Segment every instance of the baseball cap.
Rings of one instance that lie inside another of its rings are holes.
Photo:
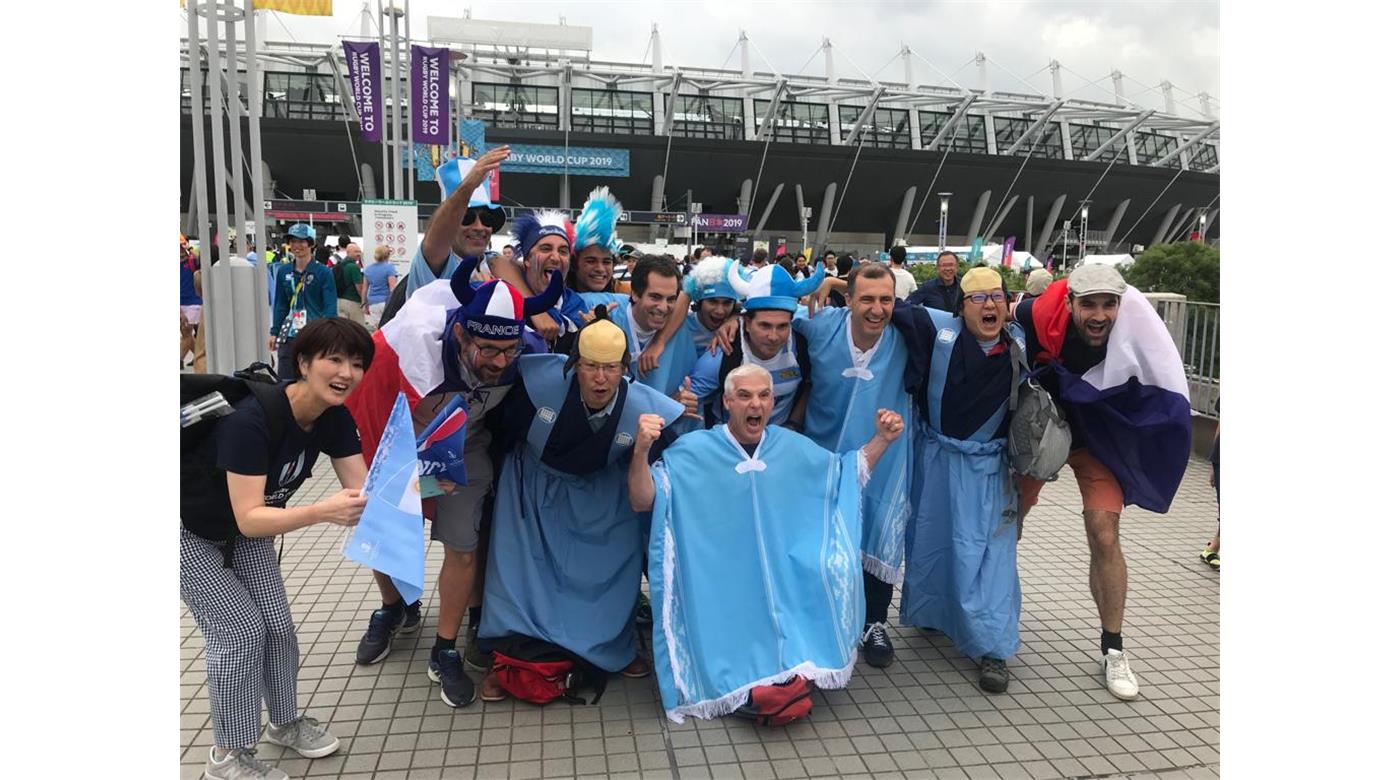
[[[1069,276],[1068,284],[1070,292],[1076,296],[1105,293],[1122,296],[1126,289],[1126,283],[1117,269],[1110,265],[1092,264],[1079,266]]]
[[[629,244],[625,244],[619,248],[618,255],[621,257],[625,257],[637,255],[639,254],[635,246]]]
[[[293,238],[311,241],[315,241],[315,234],[312,228],[306,223],[295,223],[289,227],[285,235],[289,239]]]
[[[1032,295],[1038,295],[1043,294],[1045,290],[1053,280],[1053,275],[1048,271],[1043,268],[1032,270],[1028,276],[1025,286],[1026,292]]]

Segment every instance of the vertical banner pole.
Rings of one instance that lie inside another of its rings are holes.
[[[265,186],[261,153],[260,122],[262,100],[261,83],[258,70],[256,21],[253,0],[244,0],[245,44],[247,59],[249,150],[252,189],[251,200],[255,225],[254,243],[256,255],[254,283],[255,297],[254,307],[257,338],[253,341],[260,361],[271,362],[264,336],[270,329],[270,308],[263,303],[268,300],[269,277],[266,272],[267,236],[266,214],[262,206]]]

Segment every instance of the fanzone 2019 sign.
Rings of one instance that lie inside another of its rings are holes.
[[[501,170],[508,173],[529,173],[562,174],[567,170],[570,174],[621,177],[630,176],[630,153],[627,149],[592,147],[568,147],[543,145],[525,144],[512,144],[510,158],[502,164]],[[488,144],[489,149],[502,144]]]

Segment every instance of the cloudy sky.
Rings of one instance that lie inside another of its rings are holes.
[[[823,37],[829,37],[837,51],[836,64],[840,76],[903,80],[903,66],[893,58],[902,42],[965,86],[976,86],[975,52],[981,50],[989,57],[988,79],[990,88],[1051,93],[1048,60],[1059,59],[1066,96],[1100,100],[1112,100],[1112,69],[1125,73],[1125,95],[1141,105],[1162,109],[1161,81],[1168,80],[1174,85],[1178,113],[1198,117],[1198,92],[1207,91],[1219,106],[1220,35],[1219,2],[995,2],[913,2],[890,0],[829,2],[825,0],[738,0],[617,2],[408,0],[415,40],[426,37],[428,15],[460,17],[469,6],[474,19],[554,23],[592,26],[595,59],[639,62],[647,51],[651,23],[659,24],[665,65],[738,67],[737,37],[744,29],[765,58],[781,72],[823,75],[824,61],[817,51]],[[340,35],[359,35],[362,0],[334,0],[334,18],[315,18],[273,14],[265,26],[269,39],[333,43]],[[915,57],[915,79],[930,84],[946,83],[936,71]],[[763,68],[763,60],[754,54],[754,67]]]

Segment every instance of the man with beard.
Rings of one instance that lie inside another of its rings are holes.
[[[541,651],[563,652],[597,669],[641,678],[650,672],[639,652],[633,619],[643,559],[645,519],[630,507],[627,474],[639,417],[658,416],[663,427],[681,417],[682,405],[642,384],[626,380],[627,337],[599,308],[593,321],[580,331],[572,355],[531,355],[520,360],[520,376],[505,403],[503,431],[510,449],[501,470],[487,567],[486,594],[480,635],[497,654],[492,671],[482,682],[482,699],[491,702],[526,693],[512,688],[520,661],[538,657]]]
[[[488,250],[492,234],[505,225],[505,211],[491,200],[487,177],[509,157],[510,147],[503,146],[486,152],[480,159],[458,158],[439,166],[436,176],[442,192],[442,202],[435,210],[405,277],[391,293],[381,318],[380,327],[389,322],[417,289],[434,281],[450,279],[460,263],[465,262],[474,269]],[[509,264],[498,260],[499,265]]]
[[[638,419],[637,442],[629,472],[631,507],[651,514],[649,574],[661,618],[651,633],[663,707],[671,720],[681,722],[686,716],[709,718],[730,714],[776,716],[774,726],[810,710],[810,685],[828,689],[844,687],[853,671],[860,628],[860,567],[856,553],[860,496],[873,470],[903,430],[902,418],[886,409],[875,410],[870,425],[876,433],[861,447],[840,453],[829,452],[799,434],[768,425],[774,407],[770,373],[757,365],[743,365],[727,376],[723,398],[730,416],[727,425],[682,436],[651,467],[642,447],[663,433],[662,419],[647,414]],[[785,708],[769,706],[775,695],[791,703]]]
[[[898,306],[892,320],[910,347],[904,385],[914,397],[922,424],[915,468],[913,513],[906,530],[907,561],[900,608],[901,624],[941,630],[957,648],[980,663],[979,686],[988,692],[1003,693],[1010,682],[1006,662],[1019,647],[1020,588],[1016,565],[1016,509],[1006,451],[1009,397],[1020,371],[1015,355],[1024,350],[1024,338],[1019,324],[1003,329],[1008,317],[1005,286],[997,271],[983,267],[970,270],[960,281],[961,298],[958,317],[933,308]]]
[[[922,285],[907,297],[906,301],[913,305],[931,307],[955,314],[959,290],[958,261],[954,253],[945,251],[936,256],[937,276]]]
[[[866,265],[854,270],[847,293],[848,307],[831,307],[792,323],[793,329],[807,340],[811,364],[811,387],[806,406],[803,432],[816,443],[835,453],[856,449],[873,436],[877,409],[887,409],[908,420],[911,403],[903,383],[908,353],[902,335],[888,327],[895,302],[893,276],[884,265]],[[903,559],[905,526],[910,510],[911,447],[905,436],[880,461],[862,498],[862,561],[865,572],[865,627],[862,639],[867,664],[879,668],[892,663],[895,651],[888,635],[887,614]]]
[[[759,269],[746,282],[735,265],[728,268],[728,286],[741,291],[744,301],[739,331],[731,341],[727,352],[702,351],[692,373],[692,388],[704,409],[706,428],[726,421],[728,416],[719,391],[724,385],[725,377],[741,365],[755,365],[770,373],[772,405],[770,422],[800,431],[805,394],[810,386],[811,369],[806,338],[792,330],[799,299],[816,291],[824,279],[824,271],[821,267],[814,276],[800,283],[793,280],[782,266],[774,265]]]
[[[1191,414],[1183,365],[1169,332],[1150,302],[1110,265],[1086,265],[1075,269],[1066,280],[1052,282],[1041,296],[1016,306],[1015,319],[1025,331],[1029,354],[1037,364],[1047,364],[1042,383],[1064,410],[1073,437],[1068,462],[1079,485],[1090,555],[1089,582],[1101,624],[1100,662],[1108,692],[1119,699],[1130,700],[1138,695],[1138,684],[1124,652],[1121,633],[1127,593],[1127,569],[1119,539],[1119,520],[1124,504],[1136,504],[1149,511],[1166,513],[1183,476],[1190,454]],[[1021,522],[1035,504],[1043,483],[1018,475]]]
[[[563,290],[562,276],[556,272],[543,295],[525,299],[507,283],[498,280],[473,288],[469,280],[475,266],[461,262],[450,280],[434,281],[417,290],[395,319],[374,333],[376,361],[346,404],[356,422],[367,461],[371,463],[398,393],[404,392],[420,431],[456,395],[464,396],[468,410],[464,457],[469,483],[424,504],[425,513],[432,515],[432,538],[445,547],[438,583],[439,612],[437,638],[428,662],[428,677],[442,685],[441,699],[451,707],[463,707],[475,699],[474,687],[463,671],[464,656],[456,651],[456,637],[470,608],[473,614],[468,626],[466,660],[480,671],[487,665],[476,644],[474,627],[479,621],[481,594],[476,585],[477,551],[485,502],[494,480],[491,455],[492,432],[500,407],[516,378],[516,358],[523,352],[546,352],[543,342],[524,328],[525,317],[548,310]],[[406,605],[388,575],[374,572],[384,605],[370,616],[370,624],[357,649],[356,662],[363,665],[376,664],[388,655],[394,635],[417,630],[421,620],[419,604]]]

